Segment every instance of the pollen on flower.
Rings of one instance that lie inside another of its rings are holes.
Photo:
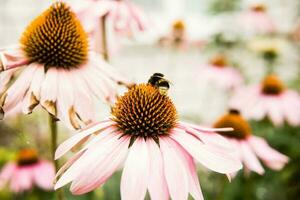
[[[211,64],[216,67],[220,67],[220,68],[225,66],[227,65],[227,61],[225,56],[221,54],[219,54],[215,56],[210,60],[210,64]]]
[[[50,8],[45,11],[32,22],[28,26],[21,37],[20,42],[22,44],[22,48],[28,58],[31,62],[35,62],[45,65],[46,70],[51,67],[59,67],[67,69],[77,67],[87,60],[88,48],[88,43],[87,36],[82,27],[79,21],[69,7],[65,3],[59,2],[55,2]]]
[[[269,95],[277,95],[283,92],[284,90],[284,86],[281,80],[275,75],[267,75],[262,82],[262,93]]]
[[[124,134],[132,136],[132,138],[142,137],[146,139],[148,137],[152,137],[158,143],[158,136],[168,134],[170,130],[175,126],[177,119],[177,113],[176,109],[174,105],[168,96],[161,94],[158,89],[149,84],[140,84],[134,86],[127,92],[123,96],[119,97],[115,105],[112,109],[113,120],[116,122],[118,127]]]
[[[240,139],[244,139],[245,138],[251,134],[251,130],[249,125],[247,121],[243,119],[238,110],[232,109],[231,109],[228,114],[226,114],[219,119],[219,120],[215,122],[214,127],[216,128],[220,128],[231,127],[235,130],[231,131],[225,132],[220,132],[218,133],[222,135],[228,137]]]
[[[17,158],[17,162],[19,166],[30,165],[36,163],[38,160],[38,154],[36,150],[34,149],[28,148],[27,148],[20,150],[18,153]]]

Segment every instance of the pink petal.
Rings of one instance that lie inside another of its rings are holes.
[[[91,145],[87,149],[81,156],[80,158],[73,163],[60,178],[55,185],[55,189],[57,189],[61,187],[78,178],[81,178],[80,175],[83,171],[87,170],[94,166],[94,165],[98,159],[104,156],[105,158],[111,152],[111,148],[115,147],[115,145],[119,144],[117,143],[119,136],[119,134],[115,133],[111,133],[104,136],[103,136],[101,140],[99,140]],[[97,135],[94,139],[95,140],[101,135]],[[94,178],[96,177],[92,177],[90,178]]]
[[[272,169],[277,170],[278,170],[282,169],[289,159],[288,157],[280,153],[274,149],[270,147],[266,141],[262,138],[260,138],[256,136],[250,136],[248,140],[255,153],[257,154],[259,158],[261,158],[264,163],[269,167]]]
[[[296,93],[291,91],[288,91],[284,93],[282,97],[283,111],[286,118],[290,125],[295,126],[296,126],[300,125],[300,98],[299,94]]]
[[[181,159],[185,166],[186,172],[188,176],[189,182],[189,191],[195,200],[203,200],[203,195],[201,190],[200,185],[197,174],[196,167],[195,163],[193,159],[178,143],[174,142],[173,143],[174,148],[177,152],[177,154]]]
[[[12,70],[8,70],[0,73],[0,84],[1,82],[0,89],[0,94],[4,92],[7,88],[9,83],[12,79],[14,74],[15,74],[16,70],[14,69],[10,69]]]
[[[5,103],[3,107],[4,111],[7,112],[17,106],[23,99],[30,85],[32,78],[32,74],[36,71],[37,67],[36,65],[32,64],[28,66],[27,66],[15,82],[7,91],[7,96],[5,100]]]
[[[124,161],[127,155],[129,138],[125,136],[121,138],[115,137],[115,144],[109,146],[101,156],[98,156],[94,163],[90,166],[88,170],[84,170],[73,182],[70,189],[72,193],[76,195],[80,195],[89,192],[98,187],[102,185],[119,167]]]
[[[92,124],[84,129],[79,131],[72,137],[67,140],[61,144],[60,144],[55,153],[55,159],[57,159],[64,155],[66,153],[73,147],[81,141],[83,140],[90,135],[98,131],[109,128],[110,127],[115,123],[111,121],[103,121],[105,122],[100,122],[93,124]]]
[[[180,128],[184,129],[188,128],[192,128],[199,131],[204,132],[215,132],[213,133],[220,131],[224,131],[224,132],[228,131],[232,131],[234,129],[230,127],[220,128],[215,128],[203,127],[196,125],[185,122],[180,122],[178,123],[179,127]]]
[[[44,81],[41,87],[41,103],[44,107],[44,102],[47,101],[48,101],[56,102],[57,97],[58,83],[58,72],[56,68],[52,68],[48,69],[47,73],[46,73]]]
[[[216,149],[215,147],[211,146],[208,144],[204,144],[202,143],[193,136],[182,131],[175,131],[169,136],[174,139],[180,144],[181,144],[184,149],[192,155],[195,159],[206,167],[212,170],[217,172],[226,174],[227,173],[231,173],[237,171],[242,168],[242,166],[239,160],[234,157],[231,152],[225,149],[220,149],[222,148]]]
[[[130,148],[129,151],[128,157],[125,163],[121,179],[121,196],[122,200],[143,200],[146,194],[148,184],[149,176],[149,167],[150,163],[149,159],[149,155],[146,142],[142,138],[138,138],[133,144]]]
[[[266,98],[266,103],[268,116],[274,124],[274,125],[278,126],[283,124],[284,121],[282,109],[281,98],[279,97],[269,97],[268,100]]]
[[[11,184],[10,184],[12,191],[16,192],[16,193],[25,191],[30,190],[33,186],[33,178],[32,180],[33,167],[31,166],[27,167],[18,167],[15,171],[11,178]]]
[[[256,172],[257,173],[261,175],[264,174],[264,170],[259,161],[254,153],[251,148],[246,141],[240,141],[239,143],[242,156],[243,162],[244,162],[246,167],[251,170]]]
[[[165,177],[164,172],[163,160],[161,152],[157,144],[151,139],[147,140],[150,164],[149,181],[148,188],[151,198],[151,199],[160,200],[168,200],[169,198],[169,194]]]
[[[33,169],[33,179],[37,186],[45,190],[51,190],[54,188],[54,184],[55,170],[53,164],[47,161],[40,161]]]
[[[15,164],[10,162],[11,163],[7,163],[2,169],[0,173],[0,188],[4,187],[4,186],[11,178],[13,174],[16,169],[16,165]]]
[[[173,200],[181,200],[186,199],[188,198],[189,186],[189,182],[188,175],[187,173],[185,164],[183,163],[181,159],[178,155],[172,140],[168,138],[161,137],[160,139],[160,143],[161,151],[163,156],[164,164],[164,171],[170,195]]]

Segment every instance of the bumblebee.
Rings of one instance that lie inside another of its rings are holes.
[[[163,95],[166,95],[168,91],[168,90],[170,87],[170,82],[166,79],[165,79],[163,74],[159,73],[154,73],[150,78],[148,81],[148,83],[157,88],[158,88],[159,92]]]

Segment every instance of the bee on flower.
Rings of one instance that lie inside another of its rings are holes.
[[[83,194],[102,186],[112,175],[116,171],[123,166],[123,171],[121,181],[121,199],[126,200],[138,200],[144,198],[148,189],[151,199],[188,199],[189,192],[196,200],[203,199],[197,175],[195,161],[199,162],[210,170],[224,174],[234,173],[241,168],[241,164],[233,154],[233,150],[226,140],[219,135],[212,132],[233,130],[231,128],[211,129],[202,127],[179,121],[175,106],[166,91],[170,86],[164,75],[160,73],[154,73],[147,83],[138,84],[129,89],[124,95],[119,97],[114,105],[109,119],[95,123],[82,130],[61,144],[56,150],[56,160],[62,156],[75,146],[84,141],[88,140],[79,151],[64,164],[57,174],[58,180],[55,185],[55,190],[71,182],[71,193],[78,195]]]

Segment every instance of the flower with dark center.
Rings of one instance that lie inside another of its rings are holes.
[[[44,190],[53,190],[53,180],[55,176],[55,171],[54,167],[52,163],[46,160],[41,159],[38,155],[36,149],[26,148],[19,151],[17,155],[17,159],[18,160],[6,163],[0,172],[0,189],[9,184],[9,188],[12,192],[17,193],[21,193],[32,190],[34,186],[36,186]]]
[[[232,154],[232,149],[224,138],[212,132],[233,130],[231,128],[209,129],[178,121],[176,108],[168,96],[160,93],[159,89],[150,83],[146,84],[138,84],[128,90],[124,95],[119,97],[112,109],[112,115],[110,119],[96,123],[79,132],[59,146],[56,152],[56,159],[61,157],[73,147],[89,139],[85,146],[70,159],[60,170],[57,175],[60,179],[56,182],[55,189],[59,188],[71,182],[71,193],[76,194],[81,194],[91,191],[105,183],[108,179],[120,166],[124,166],[121,182],[121,199],[126,200],[136,200],[143,199],[148,188],[151,199],[188,199],[189,192],[196,200],[203,199],[196,171],[194,160],[198,161],[211,170],[225,174],[239,170],[241,165]],[[211,135],[215,136],[213,140],[209,139]]]
[[[262,93],[266,94],[267,95],[277,95],[281,94],[284,90],[285,88],[282,82],[276,75],[272,74],[265,77],[262,82]]]
[[[288,122],[291,126],[296,126],[300,125],[300,97],[298,93],[285,87],[282,82],[277,75],[272,74],[265,77],[262,81],[260,85],[254,85],[240,88],[236,91],[231,100],[230,105],[233,108],[239,109],[247,119],[261,120],[267,116],[276,126],[282,125],[284,121]]]
[[[19,46],[12,48],[0,51],[0,66],[4,72],[0,73],[1,80],[0,95],[0,116],[22,111],[26,114],[31,113],[34,108],[40,104],[51,114],[55,116],[71,128],[77,129],[91,121],[93,117],[93,99],[95,98],[110,102],[114,101],[116,94],[116,87],[118,83],[130,84],[126,79],[105,62],[102,58],[92,51],[88,51],[88,38],[76,16],[68,5],[60,1],[54,4],[29,24],[22,35]],[[18,72],[21,67],[25,68],[11,85],[13,75]]]
[[[263,138],[252,135],[251,129],[247,121],[240,115],[239,111],[235,109],[231,109],[228,113],[222,116],[215,122],[214,127],[217,128],[221,128],[229,126],[233,127],[233,131],[218,133],[223,136],[227,137],[232,144],[236,150],[236,157],[244,164],[244,168],[262,175],[264,173],[264,169],[258,159],[259,157],[265,165],[270,168],[274,170],[281,170],[288,161],[288,157],[278,152],[274,149],[269,146],[267,142]]]
[[[200,66],[196,77],[199,82],[201,85],[209,83],[210,85],[214,85],[224,90],[231,90],[236,88],[240,86],[243,82],[243,78],[241,74],[238,69],[235,68],[230,65],[229,64],[225,55],[222,54],[218,54],[211,58],[209,62]]]
[[[267,9],[264,4],[257,4],[252,6],[247,10],[241,13],[241,16],[239,16],[240,24],[241,24],[241,28],[244,29],[245,34],[249,35],[250,34],[265,34],[272,33],[276,31],[276,28],[274,19],[268,14]]]
[[[223,116],[218,120],[214,123],[214,127],[217,128],[231,127],[234,129],[231,131],[223,132],[219,132],[219,134],[220,134],[227,137],[239,139],[244,139],[250,135],[251,133],[250,127],[248,123],[242,118],[238,110],[231,109],[228,114],[227,114]]]

